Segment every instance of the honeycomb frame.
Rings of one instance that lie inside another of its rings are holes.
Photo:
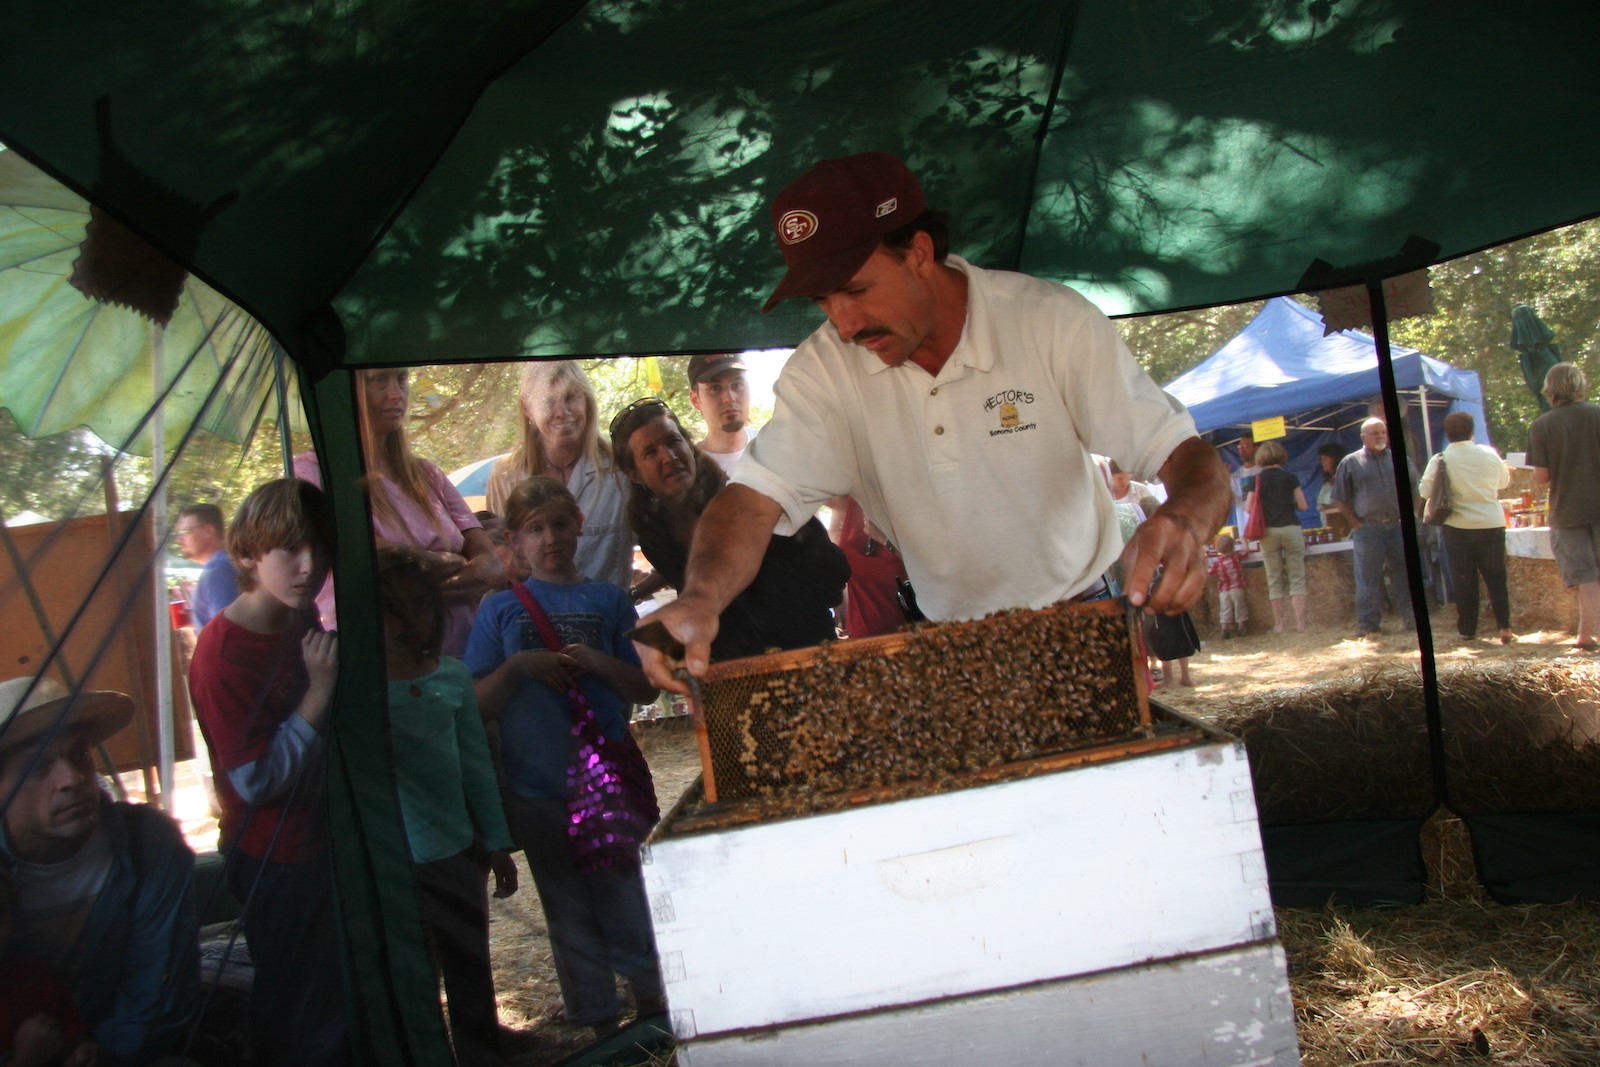
[[[1085,748],[1153,735],[1137,615],[1122,601],[1084,603],[1064,602],[1041,609],[1007,611],[964,623],[922,624],[881,637],[839,642],[713,664],[702,685],[700,716],[704,795],[707,802],[785,801],[785,808],[805,804],[805,797],[874,792],[920,781],[940,781]]]

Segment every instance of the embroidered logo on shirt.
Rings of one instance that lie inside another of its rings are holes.
[[[1036,422],[1023,422],[1020,406],[1031,405],[1034,401],[1033,393],[1023,390],[1009,389],[998,392],[984,401],[985,410],[997,414],[999,428],[988,431],[991,437],[1028,431],[1036,428]]]

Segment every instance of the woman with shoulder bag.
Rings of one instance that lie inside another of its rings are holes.
[[[1256,478],[1251,504],[1252,511],[1259,510],[1263,517],[1265,529],[1260,541],[1274,621],[1274,633],[1283,633],[1285,625],[1284,597],[1292,602],[1297,632],[1307,630],[1307,607],[1304,554],[1304,534],[1297,512],[1310,509],[1296,476],[1282,469],[1288,457],[1283,445],[1276,441],[1268,441],[1257,448],[1256,459],[1261,468]]]
[[[1516,638],[1511,628],[1505,553],[1505,514],[1499,503],[1499,491],[1509,484],[1510,471],[1494,449],[1473,443],[1475,423],[1471,413],[1454,411],[1443,420],[1448,446],[1430,459],[1419,482],[1419,492],[1425,500],[1432,496],[1437,478],[1448,479],[1451,509],[1441,530],[1457,608],[1457,630],[1461,641],[1475,641],[1479,614],[1479,581],[1481,575],[1497,623],[1501,643],[1509,644]]]

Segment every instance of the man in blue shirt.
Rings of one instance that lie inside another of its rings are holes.
[[[1400,521],[1400,505],[1388,443],[1387,425],[1381,418],[1373,417],[1363,423],[1361,433],[1363,448],[1342,458],[1333,479],[1333,501],[1351,525],[1352,531],[1358,636],[1380,636],[1384,600],[1385,568],[1394,584],[1396,608],[1403,602],[1406,608],[1401,612],[1406,630],[1415,626],[1409,598]],[[1414,468],[1408,472],[1414,500],[1417,477]]]
[[[188,559],[202,564],[202,570],[190,600],[190,613],[195,631],[199,632],[208,621],[231,603],[238,593],[234,567],[226,550],[223,515],[215,504],[194,504],[182,509],[173,532],[180,551]]]

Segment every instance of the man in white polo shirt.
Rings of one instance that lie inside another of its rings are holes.
[[[1156,613],[1185,611],[1204,593],[1206,545],[1231,503],[1230,478],[1215,449],[1197,437],[1191,417],[1144,374],[1104,315],[1071,289],[1015,273],[983,270],[949,253],[946,217],[927,210],[920,185],[901,161],[881,152],[822,161],[779,193],[771,213],[789,271],[766,304],[797,296],[812,299],[829,319],[796,349],[776,383],[776,410],[733,477],[698,520],[684,590],[656,615],[685,645],[689,672],[702,674],[719,612],[753,576],[771,532],[790,533],[832,496],[852,496],[900,550],[923,613],[934,620],[974,618],[997,610],[1100,594],[1106,569],[1122,555],[1130,600]],[[1160,476],[1170,496],[1123,550],[1111,499],[1089,453],[1108,455],[1140,480]],[[683,692],[661,654],[640,649],[654,683]]]

